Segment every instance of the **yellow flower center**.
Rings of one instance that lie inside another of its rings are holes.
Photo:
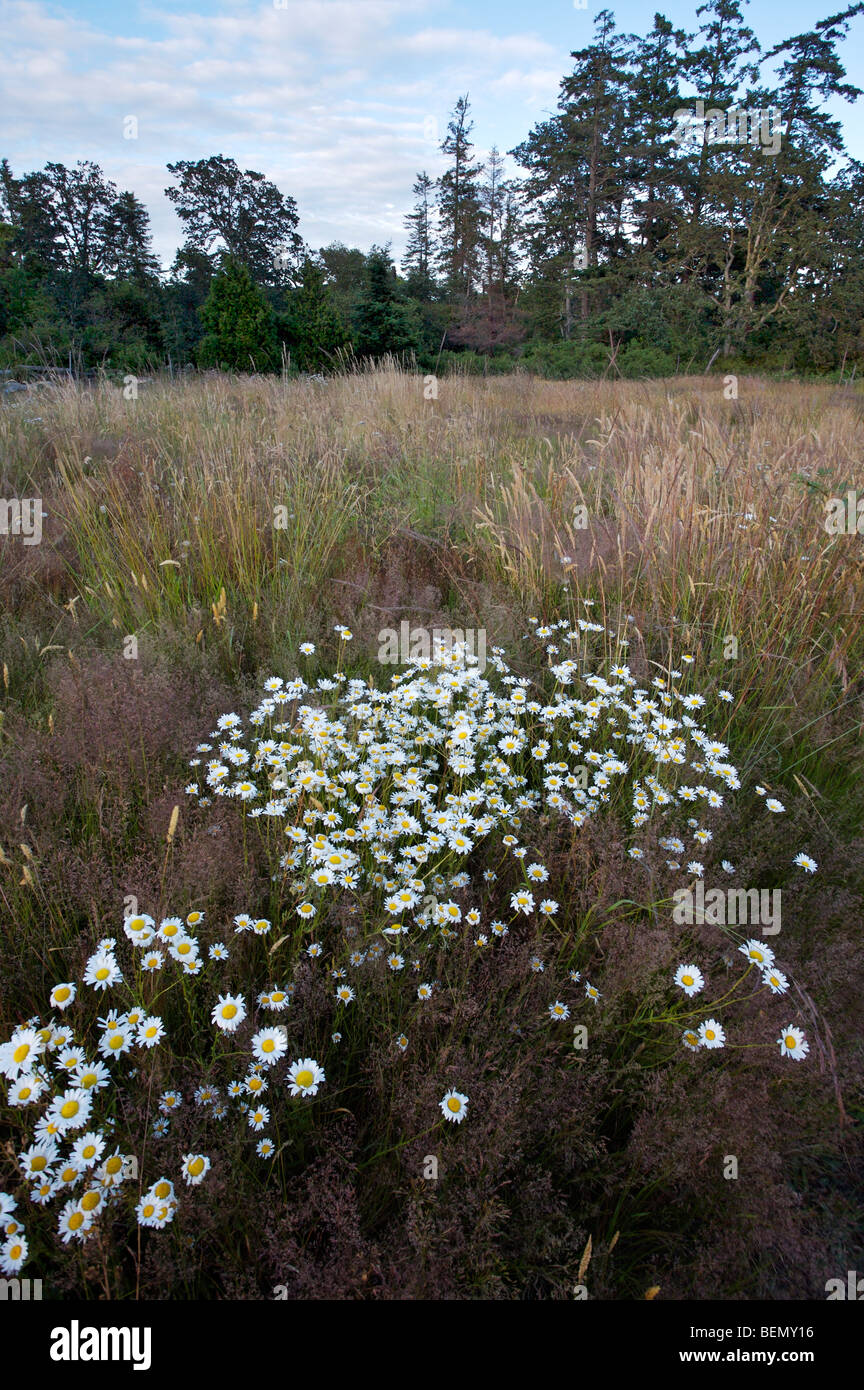
[[[84,1159],[89,1161],[95,1157],[96,1153],[96,1146],[92,1144],[88,1144],[82,1151],[82,1155]]]
[[[15,1050],[13,1054],[14,1061],[19,1064],[23,1062],[28,1056],[30,1049],[29,1044],[20,1044]]]
[[[101,1195],[98,1191],[91,1189],[82,1197],[80,1205],[86,1211],[90,1211],[98,1207],[101,1202]]]
[[[19,1244],[14,1244],[9,1251],[9,1257],[13,1260],[19,1259],[22,1253],[22,1246]]]
[[[682,982],[685,986],[689,986],[693,984],[693,977],[687,973],[686,975],[682,976]]]
[[[106,1171],[109,1175],[113,1175],[121,1170],[123,1161],[120,1155],[114,1155],[106,1161]]]
[[[205,1166],[204,1159],[200,1157],[195,1157],[189,1164],[188,1171],[193,1176],[199,1176],[203,1171]]]
[[[170,1194],[170,1184],[166,1181],[163,1180],[156,1184],[154,1188],[155,1195],[161,1200],[166,1199]]]
[[[81,1084],[82,1088],[89,1089],[95,1084],[97,1077],[95,1073],[91,1072],[84,1075],[81,1079]]]
[[[275,1049],[275,1041],[271,1038],[267,1038],[261,1043],[262,1051],[270,1053]]]
[[[787,1048],[793,1049],[796,1045],[796,1040],[791,1034],[786,1036],[785,1041]]]
[[[62,986],[55,990],[55,999],[59,1002],[65,1001],[69,997],[70,991],[67,986]]]
[[[447,1102],[448,1109],[453,1113],[457,1113],[461,1107],[461,1102],[455,1097],[450,1097]]]
[[[32,1092],[32,1088],[28,1087],[23,1087],[19,1092],[19,1097],[23,1100],[28,1100]]]
[[[226,1004],[222,1010],[222,1017],[229,1020],[235,1017],[238,1011],[236,1006],[233,1004]]]
[[[60,1115],[65,1119],[71,1119],[80,1111],[80,1104],[75,1100],[69,1100],[62,1105]]]
[[[85,1219],[82,1211],[74,1211],[70,1216],[68,1224],[70,1230],[76,1230],[81,1227]]]
[[[47,1166],[47,1158],[43,1155],[35,1155],[31,1161],[31,1167],[32,1171],[43,1171]]]
[[[122,1047],[124,1041],[122,1033],[117,1032],[109,1040],[109,1046],[112,1050],[116,1050]]]
[[[96,973],[96,979],[101,981],[107,979],[110,973],[109,969],[106,967],[101,967]]]
[[[296,1074],[296,1083],[301,1087],[308,1087],[313,1083],[314,1075],[310,1069],[304,1068]]]

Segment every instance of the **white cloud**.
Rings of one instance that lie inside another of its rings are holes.
[[[0,100],[6,113],[4,149],[16,173],[56,160],[94,159],[120,187],[131,187],[150,209],[157,253],[167,265],[180,239],[179,223],[163,191],[170,182],[166,163],[222,153],[264,173],[298,201],[303,235],[315,246],[337,238],[365,246],[392,238],[397,256],[404,243],[403,221],[417,169],[438,173],[444,163],[438,147],[456,96],[472,88],[477,146],[512,144],[526,135],[531,122],[554,103],[558,79],[555,49],[531,34],[497,35],[480,29],[433,22],[442,7],[431,0],[292,0],[286,9],[235,4],[215,15],[148,5],[130,12],[122,36],[97,27],[69,9],[26,0],[0,4],[0,26],[7,52],[16,56],[0,73]],[[123,120],[130,114],[138,118],[138,140],[123,140]],[[520,110],[516,121],[501,105]]]

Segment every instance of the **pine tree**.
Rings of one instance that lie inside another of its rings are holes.
[[[326,269],[316,258],[306,257],[302,266],[299,286],[290,297],[287,310],[283,318],[281,335],[290,351],[293,364],[302,372],[317,372],[333,368],[337,365],[339,351],[348,345],[348,335],[325,282]]]
[[[441,145],[441,151],[451,159],[450,166],[438,181],[439,243],[438,261],[449,296],[453,299],[466,300],[477,285],[480,271],[479,250],[481,211],[479,184],[482,168],[472,157],[473,146],[470,140],[473,123],[468,119],[469,101],[467,94],[458,99],[448,126],[448,133]]]
[[[418,350],[420,343],[419,327],[413,307],[408,301],[397,283],[388,248],[373,247],[367,259],[366,283],[354,313],[354,348],[359,357],[380,358],[388,354],[397,355]]]
[[[402,263],[402,270],[407,279],[409,293],[418,300],[428,301],[433,298],[436,286],[433,270],[436,257],[435,239],[432,224],[433,210],[432,199],[436,183],[423,171],[417,175],[412,191],[416,199],[413,209],[404,219],[410,233]]]
[[[575,60],[573,72],[562,80],[556,116],[539,124],[513,153],[520,165],[529,171],[522,190],[527,212],[526,227],[532,252],[534,278],[540,282],[547,326],[556,321],[564,338],[571,337],[575,324],[575,300],[578,288],[582,324],[588,319],[589,297],[583,272],[591,273],[607,259],[623,254],[628,248],[626,230],[629,188],[627,177],[628,94],[630,79],[626,66],[629,56],[624,39],[615,32],[613,14],[603,9],[596,17],[594,42],[571,55]]]
[[[198,356],[201,365],[243,372],[268,371],[277,363],[277,344],[272,310],[262,291],[255,283],[245,265],[233,257],[226,257],[221,270],[214,278],[206,301],[201,311],[205,334],[199,346]]]
[[[150,280],[158,276],[160,268],[159,263],[152,251],[152,241],[147,210],[132,192],[122,192],[106,214],[102,229],[106,247],[104,262],[106,273],[116,277],[142,281]]]
[[[631,118],[627,132],[628,180],[631,189],[632,215],[641,246],[651,255],[677,223],[679,215],[678,180],[682,165],[679,157],[673,113],[684,105],[679,91],[687,34],[675,28],[662,14],[655,14],[652,30],[645,38],[630,36],[632,73],[629,80]]]

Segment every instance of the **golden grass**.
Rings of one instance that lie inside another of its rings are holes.
[[[436,400],[424,399],[423,378],[391,367],[318,382],[210,375],[144,383],[135,402],[107,383],[91,390],[61,387],[30,402],[0,411],[0,446],[8,462],[7,492],[38,488],[60,520],[68,579],[78,609],[124,633],[167,624],[202,632],[264,617],[301,641],[303,622],[314,609],[335,618],[358,551],[380,562],[397,534],[425,535],[455,561],[450,571],[465,617],[483,626],[493,600],[517,611],[556,612],[563,600],[593,599],[604,618],[633,614],[633,650],[657,658],[682,644],[723,667],[738,698],[759,712],[751,731],[763,749],[772,732],[821,719],[856,702],[864,602],[864,544],[861,537],[826,535],[824,502],[862,479],[862,393],[829,385],[738,380],[738,400],[726,400],[721,377],[649,382],[546,382],[522,376],[441,379]],[[580,505],[588,519],[584,530],[572,524]]]

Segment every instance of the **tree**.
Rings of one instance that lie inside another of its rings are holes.
[[[164,190],[185,226],[186,247],[209,256],[215,269],[221,255],[242,261],[259,284],[273,286],[288,284],[301,256],[303,242],[297,231],[298,215],[295,200],[285,195],[261,174],[250,170],[241,171],[233,159],[219,155],[196,161],[181,161],[167,166],[180,185]]]
[[[106,179],[100,167],[91,161],[80,161],[72,170],[60,163],[49,162],[42,171],[31,172],[18,179],[13,178],[5,159],[0,174],[6,207],[15,232],[19,255],[23,261],[50,267],[62,267],[89,276],[105,270],[110,258],[107,231],[109,216],[118,198],[116,186]]]
[[[335,242],[319,251],[318,255],[326,275],[326,285],[339,315],[346,324],[350,323],[366,283],[367,256],[364,252],[356,248],[349,248],[341,242]]]
[[[280,325],[280,335],[290,351],[293,363],[302,372],[316,372],[332,368],[337,364],[339,351],[348,345],[349,335],[335,307],[332,296],[326,285],[326,269],[319,260],[307,256],[303,263],[299,286],[291,295]]]
[[[676,128],[671,118],[673,111],[681,108],[680,81],[687,35],[674,27],[662,14],[655,14],[652,30],[645,38],[629,36],[631,74],[629,78],[631,117],[627,136],[628,180],[631,187],[632,216],[642,248],[651,256],[677,223],[679,214],[678,183],[682,165],[677,153]]]
[[[473,146],[470,140],[473,123],[468,119],[469,101],[467,94],[458,99],[448,126],[448,133],[441,145],[442,152],[450,158],[450,166],[438,181],[439,243],[438,260],[450,298],[468,299],[479,278],[479,241],[481,214],[479,184],[482,168],[472,157]]]
[[[141,282],[157,278],[160,270],[159,262],[152,251],[149,217],[146,209],[133,193],[127,191],[120,194],[106,215],[102,231],[105,242],[104,269],[109,275]]]
[[[417,175],[412,191],[416,199],[412,212],[406,216],[405,222],[409,230],[409,236],[401,268],[407,279],[409,294],[422,301],[428,301],[432,299],[436,286],[433,270],[436,256],[436,247],[432,223],[433,207],[431,201],[435,186],[434,182],[424,170]]]
[[[373,247],[367,259],[366,282],[354,314],[354,348],[359,357],[376,358],[416,351],[420,345],[419,326],[412,306],[407,300],[397,281],[388,248]]]
[[[575,303],[578,294],[582,327],[589,317],[589,281],[602,263],[628,250],[627,232],[630,191],[626,153],[629,141],[628,54],[625,40],[614,31],[614,17],[605,9],[596,16],[594,42],[570,55],[575,61],[573,72],[562,80],[556,116],[539,124],[513,155],[528,172],[523,191],[534,278],[542,284],[546,322],[557,322],[561,335],[569,339],[575,328]]]
[[[506,178],[504,160],[493,145],[485,171],[485,179],[479,192],[480,214],[478,245],[480,268],[479,293],[461,307],[456,322],[448,332],[452,342],[489,354],[497,347],[512,345],[524,334],[513,308],[518,289],[517,262],[517,244],[519,233],[519,218],[514,187]]]
[[[220,271],[215,275],[206,301],[201,312],[205,333],[199,347],[198,356],[201,365],[243,372],[266,371],[275,367],[278,359],[273,312],[261,289],[256,285],[247,267],[234,257],[226,257]]]

